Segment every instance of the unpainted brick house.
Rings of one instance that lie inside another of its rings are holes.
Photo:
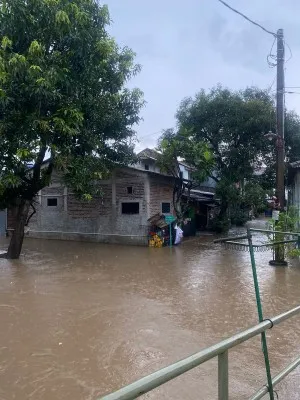
[[[36,198],[35,206],[36,212],[30,220],[29,225],[26,230],[29,237],[55,239],[92,241],[99,242],[147,245],[149,225],[148,219],[157,213],[168,214],[174,214],[173,203],[173,196],[174,178],[161,173],[156,162],[157,154],[154,150],[146,149],[139,153],[139,162],[133,166],[116,169],[109,180],[98,181],[101,195],[88,202],[79,200],[74,194],[71,189],[65,186],[61,176],[55,172],[53,172],[51,185],[43,189]],[[194,200],[210,203],[213,197],[214,193],[201,192],[194,190],[191,196]],[[9,231],[13,230],[14,220],[12,213],[8,212],[7,222]],[[183,163],[180,168],[185,179],[189,179],[189,169]],[[204,205],[205,213],[208,209],[208,205]]]
[[[140,162],[136,166],[116,169],[109,180],[99,182],[101,196],[93,198],[90,202],[78,200],[72,191],[63,184],[61,178],[57,173],[53,173],[51,185],[41,190],[36,200],[36,214],[31,218],[27,233],[28,237],[73,240],[80,240],[115,243],[138,244],[147,244],[148,224],[147,219],[157,213],[172,214],[173,178],[160,173],[151,157],[147,152],[141,154]],[[8,222],[8,228],[13,230],[13,218],[9,213]]]

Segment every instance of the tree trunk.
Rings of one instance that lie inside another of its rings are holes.
[[[17,209],[15,225],[11,240],[9,246],[7,254],[7,259],[18,259],[20,255],[23,243],[24,235],[24,231],[27,219],[30,206],[30,200],[25,200],[19,205]]]

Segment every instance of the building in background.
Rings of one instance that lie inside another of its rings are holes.
[[[113,243],[136,244],[145,245],[148,241],[149,224],[148,219],[157,214],[174,215],[173,200],[174,177],[161,172],[157,164],[157,153],[149,148],[138,154],[138,161],[135,165],[115,169],[110,179],[98,181],[101,194],[90,201],[82,201],[77,198],[70,188],[66,187],[61,176],[54,171],[50,186],[41,190],[34,205],[36,212],[30,220],[27,232],[28,237],[41,238],[91,241]],[[192,190],[190,198],[191,204],[190,215],[186,218],[194,221],[195,229],[206,229],[208,221],[209,206],[213,205],[214,191],[208,192],[206,187],[205,192],[199,188]],[[183,163],[179,166],[183,174],[189,179],[190,168]],[[8,214],[8,230],[12,231],[14,222],[12,212]],[[190,235],[196,232],[185,232]]]
[[[0,236],[4,236],[6,235],[7,227],[7,211],[5,210],[1,210],[0,213]]]
[[[300,160],[290,164],[288,171],[288,203],[293,206],[298,210],[299,218],[300,216]]]

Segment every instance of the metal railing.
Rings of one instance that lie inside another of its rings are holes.
[[[181,375],[190,370],[204,363],[213,358],[218,357],[218,400],[229,400],[228,352],[230,349],[258,335],[288,319],[300,313],[300,305],[292,309],[275,317],[263,321],[257,325],[235,335],[184,359],[159,370],[129,385],[124,387],[117,391],[100,398],[98,400],[130,400],[134,399]],[[299,357],[272,379],[272,386],[275,386],[300,364],[300,357]],[[259,400],[269,392],[269,388],[266,384],[252,396],[249,400]]]

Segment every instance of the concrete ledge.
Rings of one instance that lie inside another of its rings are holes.
[[[76,241],[93,242],[104,243],[117,244],[136,245],[145,246],[148,244],[148,240],[147,236],[143,235],[129,235],[113,234],[91,233],[71,232],[49,231],[31,231],[31,230],[27,233],[26,237],[31,238],[50,239],[57,240]]]

